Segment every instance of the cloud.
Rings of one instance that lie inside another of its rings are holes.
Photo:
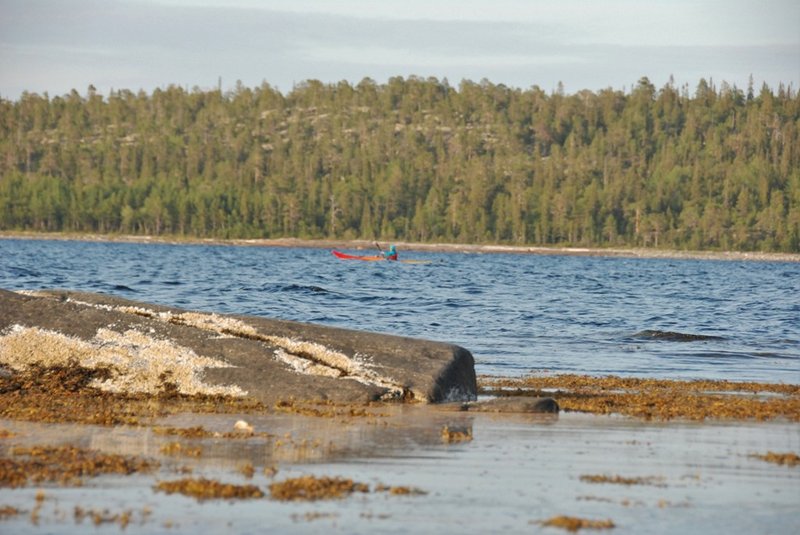
[[[379,82],[396,75],[482,80],[524,88],[535,84],[547,89],[563,81],[568,91],[630,85],[646,74],[656,83],[672,76],[695,84],[699,75],[742,85],[750,75],[773,84],[800,81],[800,37],[793,22],[800,18],[800,4],[771,0],[756,7],[743,0],[610,1],[573,0],[555,3],[536,1],[500,0],[490,3],[473,0],[456,0],[390,2],[295,0],[288,2],[273,0],[73,0],[0,0],[0,95],[14,98],[24,90],[60,94],[92,83],[102,92],[121,88],[149,90],[171,84],[211,89],[222,76],[226,88],[238,80],[253,86],[265,81],[284,91],[309,78],[329,82],[347,80],[354,83],[368,76]]]

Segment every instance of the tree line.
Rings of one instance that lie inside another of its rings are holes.
[[[523,90],[485,81],[463,81],[455,88],[444,79],[395,76],[382,85],[366,77],[357,84],[305,81],[284,95],[266,82],[252,89],[239,83],[228,92],[171,86],[148,93],[116,90],[103,97],[91,85],[83,96],[76,91],[60,96],[25,93],[17,100],[0,99],[0,229],[244,238],[292,237],[587,246],[635,246],[701,249],[800,251],[800,97],[791,87],[738,88],[701,79],[694,89],[669,83],[658,89],[645,77],[628,90],[581,91],[568,95],[560,88],[549,93],[536,86]]]

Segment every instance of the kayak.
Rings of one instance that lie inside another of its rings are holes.
[[[335,250],[331,250],[332,254],[336,257],[343,260],[379,261],[387,260],[381,255],[351,255]],[[407,264],[427,264],[431,261],[425,260],[399,260],[396,262]],[[395,262],[390,260],[386,261]]]
[[[363,256],[346,254],[336,250],[332,250],[333,255],[340,259],[347,260],[377,261],[385,260],[385,258],[381,255]]]

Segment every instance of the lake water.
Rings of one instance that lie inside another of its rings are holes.
[[[440,253],[401,251],[401,258],[431,261],[426,264],[345,261],[336,259],[326,249],[203,245],[148,244],[4,239],[0,241],[0,288],[12,290],[56,288],[107,293],[135,300],[220,313],[247,314],[430,339],[463,345],[475,355],[477,373],[517,376],[533,372],[630,375],[643,377],[800,383],[800,263],[671,259],[645,259],[509,254]]]

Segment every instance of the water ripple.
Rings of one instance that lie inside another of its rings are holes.
[[[427,265],[350,262],[336,261],[327,250],[196,245],[136,244],[14,240],[0,240],[0,287],[10,289],[60,288],[104,292],[144,301],[223,313],[250,314],[445,341],[465,346],[474,353],[478,373],[515,374],[538,370],[557,372],[772,381],[796,383],[800,381],[800,265],[787,263],[691,261],[522,255],[400,252],[405,258],[432,261]]]

